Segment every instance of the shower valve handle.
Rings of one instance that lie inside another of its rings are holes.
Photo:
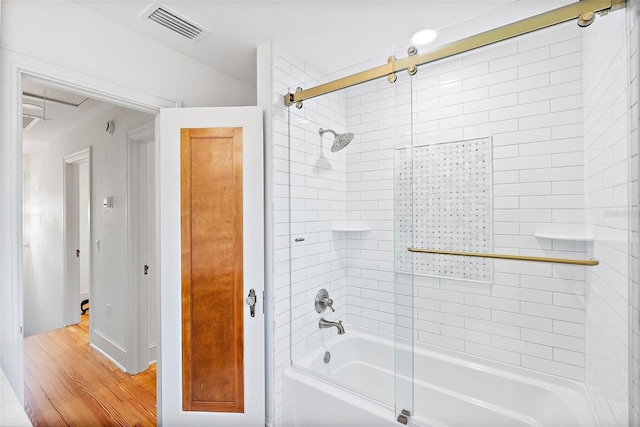
[[[321,289],[317,294],[315,300],[315,306],[316,312],[321,313],[325,311],[328,306],[334,313],[335,309],[333,307],[333,300],[329,296],[327,289]]]
[[[327,298],[322,301],[322,302],[325,306],[330,308],[333,311],[331,312],[335,312],[335,310],[333,307],[333,301],[331,298]]]

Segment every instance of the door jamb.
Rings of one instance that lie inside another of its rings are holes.
[[[128,294],[130,303],[128,309],[130,332],[127,338],[127,373],[134,374],[146,370],[149,365],[148,302],[148,291],[141,286],[139,272],[142,262],[139,258],[138,237],[139,216],[137,212],[137,205],[138,201],[134,196],[136,180],[134,178],[136,167],[133,154],[137,144],[151,143],[155,135],[155,122],[151,121],[135,127],[127,132],[127,215],[128,247],[128,275],[129,279]],[[157,245],[152,250],[152,259],[157,258]],[[157,269],[155,269],[153,277],[157,278]],[[154,194],[158,182],[154,182]],[[156,230],[150,230],[151,234]]]
[[[7,112],[3,107],[2,120],[8,119],[7,128],[7,157],[1,164],[7,167],[7,186],[11,193],[9,208],[2,210],[2,215],[7,215],[2,224],[3,230],[22,230],[22,155],[23,151],[22,138],[22,77],[29,77],[37,79],[53,87],[85,95],[94,99],[155,115],[156,138],[153,145],[156,153],[154,179],[156,192],[154,210],[156,219],[155,233],[158,243],[161,237],[160,233],[159,160],[159,140],[157,131],[159,127],[159,113],[162,108],[181,108],[181,101],[174,101],[145,93],[122,85],[13,52],[4,52],[0,65],[8,77]],[[20,401],[24,404],[24,346],[23,339],[24,285],[22,276],[23,260],[22,248],[23,240],[22,233],[11,232],[8,236],[6,257],[0,264],[6,268],[12,278],[10,292],[13,296],[14,310],[6,316],[10,317],[9,329],[12,335],[5,337],[7,353],[3,353],[3,359],[11,369],[8,373],[8,378]],[[162,419],[161,369],[157,371],[157,414],[159,424]],[[155,276],[158,325],[160,317],[160,271]],[[156,251],[155,264],[159,265],[160,253]],[[161,348],[161,338],[159,334],[158,339],[158,355]],[[161,363],[160,356],[157,363]]]
[[[90,178],[91,176],[91,147],[86,147],[82,149],[71,153],[64,157],[63,174],[63,244],[64,251],[63,254],[64,278],[64,324],[67,325],[75,324],[80,322],[80,302],[79,271],[75,281],[68,280],[71,274],[70,270],[69,259],[70,255],[75,249],[69,240],[70,230],[68,206],[71,195],[68,194],[70,182],[69,177],[70,169],[84,163],[88,163]],[[92,269],[91,254],[86,254],[89,258],[89,294],[91,294],[91,273]],[[89,238],[91,241],[91,209],[89,215],[89,221],[90,225],[89,234]],[[75,174],[76,188],[79,183],[79,174]],[[89,198],[91,201],[91,187],[89,183]],[[90,343],[91,341],[91,328],[89,328],[90,334]],[[76,203],[79,201],[76,194]]]

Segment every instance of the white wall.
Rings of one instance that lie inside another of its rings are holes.
[[[101,17],[70,1],[9,1],[3,4],[3,24],[0,48],[20,53],[113,82],[121,82],[132,88],[174,100],[181,100],[185,106],[255,105],[255,89],[190,58]]]
[[[586,221],[589,230],[595,237],[594,254],[602,263],[587,276],[586,333],[586,382],[588,391],[601,425],[612,426],[629,426],[630,368],[630,297],[639,298],[630,292],[632,249],[637,254],[637,246],[631,247],[631,224],[637,231],[637,194],[631,197],[632,180],[637,181],[637,140],[630,146],[629,123],[637,130],[637,116],[635,123],[629,121],[629,101],[630,78],[637,81],[637,64],[629,68],[629,54],[627,20],[630,16],[633,22],[636,18],[632,11],[620,11],[597,20],[585,30],[583,39],[584,71],[583,89],[584,99],[585,183]],[[632,382],[637,385],[638,377],[631,377]],[[631,166],[635,173],[629,174]]]
[[[25,251],[24,303],[25,307],[25,336],[64,326],[63,281],[63,261],[61,249],[63,245],[62,173],[64,156],[87,146],[91,146],[91,208],[92,215],[91,234],[94,240],[100,240],[100,252],[94,244],[86,255],[92,257],[91,283],[92,287],[91,322],[93,343],[121,364],[125,366],[127,318],[127,282],[126,163],[127,159],[126,132],[133,127],[153,119],[151,115],[114,106],[68,133],[57,136],[54,141],[48,142],[25,140],[25,151],[29,153],[30,246]],[[117,128],[113,136],[104,133],[104,123],[114,119]],[[113,196],[113,209],[102,208],[102,199],[108,196]]]
[[[84,141],[59,140],[60,135],[53,135],[47,140],[31,140],[26,133],[23,143],[25,156],[24,169],[24,192],[23,199],[25,206],[24,226],[25,232],[25,245],[23,249],[23,277],[25,313],[24,322],[24,335],[29,336],[60,327],[65,325],[63,244],[63,193],[64,189],[63,174],[63,157],[83,147]],[[80,293],[88,295],[89,289],[89,258],[90,254],[88,213],[90,200],[79,200],[79,212],[86,219],[80,225],[81,255],[83,259],[80,271]],[[86,188],[84,194],[89,192],[88,164],[81,164],[79,168],[80,185]]]
[[[303,109],[290,110],[289,137],[289,175],[280,173],[276,175],[276,184],[290,185],[290,250],[278,249],[274,254],[276,262],[291,257],[291,326],[292,358],[294,362],[307,349],[319,340],[336,331],[319,329],[318,322],[321,317],[333,321],[346,319],[346,277],[347,273],[346,256],[346,232],[334,230],[346,219],[346,156],[344,150],[336,153],[330,152],[334,137],[330,132],[319,136],[319,128],[331,129],[339,133],[345,132],[345,102],[343,94],[335,93],[306,101]],[[328,309],[319,314],[314,308],[316,294],[321,289],[326,289],[333,300],[335,312]],[[296,77],[305,77],[303,87],[313,87],[321,82],[312,77],[319,75],[307,68]],[[278,63],[286,69],[282,60]],[[295,239],[305,239],[296,243]]]
[[[273,317],[267,317],[267,352],[273,353],[268,365],[267,382],[267,420],[272,424],[283,425],[283,371],[291,362],[291,343],[293,338],[297,355],[307,347],[306,333],[310,336],[309,343],[324,335],[328,331],[319,331],[317,325],[320,316],[313,308],[316,291],[326,285],[336,300],[335,306],[340,309],[340,313],[322,313],[333,319],[334,315],[344,314],[344,282],[345,268],[339,264],[338,255],[345,240],[344,235],[330,231],[330,223],[336,213],[331,208],[337,209],[337,219],[344,214],[344,153],[332,158],[329,148],[331,141],[327,134],[324,138],[324,159],[318,164],[320,149],[319,127],[334,127],[337,132],[344,129],[344,101],[334,97],[329,100],[307,101],[303,110],[292,114],[291,167],[290,163],[289,112],[283,101],[283,95],[288,92],[291,85],[299,85],[321,77],[315,71],[276,44],[268,43],[260,46],[259,69],[270,67],[272,80],[261,84],[260,99],[265,112],[271,112],[265,119],[266,123],[265,149],[266,162],[265,175],[267,213],[267,252],[272,252],[272,258],[267,262],[268,306]],[[295,223],[290,223],[290,194],[292,210],[295,206]],[[298,243],[289,241],[302,236],[306,241]],[[307,191],[303,185],[308,181],[314,187]],[[331,112],[329,105],[337,109],[336,113]],[[290,178],[290,170],[295,172],[295,176]]]
[[[639,149],[640,142],[638,130],[640,125],[639,108],[640,89],[638,85],[638,69],[640,65],[640,59],[638,55],[639,36],[638,29],[638,0],[627,1],[627,22],[629,66],[629,124],[630,172],[631,187],[630,196],[632,214],[630,218],[631,242],[631,266],[630,271],[631,281],[630,302],[629,306],[630,312],[629,318],[631,329],[630,340],[630,396],[631,404],[629,417],[630,425],[640,425],[640,234],[640,218],[638,214],[640,206],[640,189],[639,184],[640,164]]]
[[[63,156],[83,147],[71,146],[63,147],[58,145],[53,141],[31,141],[25,138],[23,151],[28,154],[28,162],[25,166],[27,182],[24,201],[28,208],[28,225],[29,245],[23,250],[23,279],[25,308],[24,333],[27,336],[64,325],[63,279],[64,275],[63,250]]]
[[[414,165],[417,150],[441,150],[444,144],[484,137],[492,137],[492,154],[486,163],[470,165],[473,170],[487,164],[493,208],[484,220],[494,231],[486,237],[493,252],[552,257],[585,258],[585,243],[535,238],[534,233],[583,233],[582,159],[581,34],[578,26],[567,24],[421,67],[413,82],[413,129]],[[493,261],[493,277],[484,283],[457,279],[455,275],[439,278],[415,274],[413,299],[404,299],[418,309],[414,324],[417,341],[578,380],[584,380],[584,277],[588,268],[509,261]],[[347,162],[349,217],[367,221],[372,231],[348,245],[357,249],[350,251],[348,288],[349,321],[377,330],[392,332],[400,306],[393,306],[394,282],[411,284],[411,280],[394,274],[393,219],[395,198],[401,197],[387,181],[394,178],[394,149],[407,146],[401,126],[410,112],[408,105],[394,102],[394,91],[383,80],[376,85],[368,84],[346,90],[348,129],[361,136],[363,142],[350,147]],[[454,173],[448,173],[433,185],[459,190],[476,182],[449,182]],[[428,210],[430,193],[424,197],[413,195],[415,217]],[[463,250],[480,237],[473,235],[443,249]],[[469,166],[463,155],[452,153],[452,169]],[[406,82],[397,92],[410,92]],[[413,174],[426,174],[428,170],[413,170]],[[396,229],[400,214],[396,208]],[[447,221],[445,217],[431,220]]]
[[[2,84],[0,90],[2,96],[0,169],[1,177],[0,243],[2,247],[0,255],[0,299],[2,318],[0,326],[0,352],[2,366],[18,396],[22,396],[22,295],[18,285],[21,281],[19,237],[21,195],[18,189],[20,184],[21,156],[18,143],[17,88],[19,76],[16,70],[25,70],[77,84],[110,98],[135,100],[140,106],[169,106],[181,101],[183,106],[212,106],[251,105],[255,103],[255,90],[198,62],[100,17],[71,2],[6,2],[2,3],[0,50]]]

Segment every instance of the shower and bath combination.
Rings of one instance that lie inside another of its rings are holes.
[[[334,135],[334,140],[331,147],[331,152],[337,152],[341,150],[347,146],[354,138],[354,134],[349,132],[339,134],[334,131],[330,129],[325,129],[319,128],[319,134],[321,137],[326,133],[330,133]]]
[[[628,91],[637,68],[629,62],[627,39],[636,9],[599,16],[592,0],[573,4],[580,27],[597,20],[583,31],[573,21],[520,36],[501,27],[453,46],[463,49],[511,34],[507,40],[438,63],[434,58],[451,56],[452,45],[396,60],[391,56],[385,66],[284,96],[293,105],[305,101],[308,114],[291,109],[289,115],[273,119],[279,130],[289,126],[289,210],[282,217],[282,229],[291,231],[279,247],[288,258],[279,280],[288,303],[282,305],[282,337],[289,333],[289,354],[282,352],[282,410],[284,423],[293,427],[316,425],[318,419],[337,425],[530,425],[553,427],[573,425],[637,425],[637,382],[628,376],[638,365],[637,348],[629,344],[638,333],[633,321],[633,281],[627,273],[637,255],[629,220],[616,223],[599,220],[614,208],[626,213],[633,206],[631,169],[637,170],[637,161],[625,156],[634,141],[628,122],[634,101]],[[362,134],[362,150],[352,146],[347,157],[326,153],[323,135],[329,131],[334,153],[350,143],[346,131]],[[613,135],[622,155],[612,156],[613,144],[601,144],[604,131]],[[454,90],[439,86],[452,75],[465,76]],[[311,300],[321,286],[332,294],[315,296],[322,313],[312,312]],[[413,64],[425,65],[415,76],[398,73]],[[616,180],[602,182],[604,170],[617,170]],[[599,254],[612,250],[618,259],[615,266]],[[390,74],[398,74],[397,91],[387,87]],[[307,236],[305,245],[291,245],[291,241]],[[600,110],[616,110],[615,121]],[[296,124],[316,116],[315,123]]]

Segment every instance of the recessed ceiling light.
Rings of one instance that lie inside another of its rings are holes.
[[[433,41],[437,36],[437,30],[430,28],[426,28],[415,31],[411,36],[411,40],[414,44],[421,45],[427,44]]]

